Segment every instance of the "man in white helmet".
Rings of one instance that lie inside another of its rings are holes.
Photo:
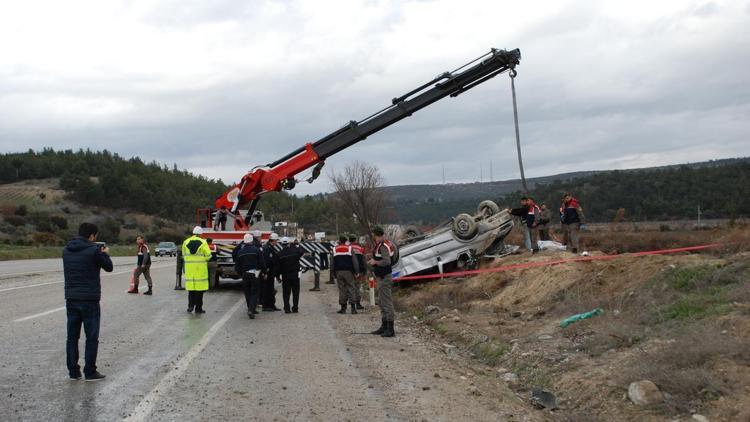
[[[264,259],[267,268],[265,273],[261,282],[261,303],[264,311],[281,311],[275,304],[276,291],[274,287],[274,281],[278,274],[273,263],[279,237],[277,233],[271,233],[268,241],[262,248]]]
[[[260,285],[260,274],[265,272],[266,268],[262,251],[254,245],[252,234],[245,234],[243,241],[236,249],[233,253],[235,257],[235,271],[242,276],[244,286],[244,290],[248,312],[249,319],[255,319],[255,314],[257,314],[257,308]]]
[[[193,230],[193,235],[185,240],[182,245],[182,252],[185,271],[185,287],[188,291],[188,312],[193,312],[194,309],[197,314],[205,313],[203,306],[203,293],[208,290],[209,285],[208,278],[209,276],[207,263],[211,257],[211,251],[206,242],[207,241],[199,236],[204,232],[200,226],[196,226]]]
[[[251,232],[251,233],[253,237],[253,244],[260,249],[262,249],[262,234],[260,230],[255,230]]]

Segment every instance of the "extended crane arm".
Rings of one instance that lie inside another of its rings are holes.
[[[216,209],[224,206],[232,211],[242,208],[250,204],[251,215],[260,196],[267,192],[293,188],[296,183],[294,176],[316,165],[311,181],[319,174],[321,166],[328,157],[409,116],[415,112],[447,96],[454,97],[518,65],[520,60],[520,51],[516,49],[511,51],[492,49],[490,52],[451,72],[447,72],[403,95],[393,99],[391,105],[358,122],[352,121],[340,129],[313,143],[309,143],[274,162],[251,170],[233,187],[216,200]]]

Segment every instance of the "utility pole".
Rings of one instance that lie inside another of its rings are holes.
[[[480,160],[480,184],[483,180],[483,164]]]
[[[492,182],[493,180],[493,163],[491,159],[490,162],[490,180],[488,181]]]
[[[447,184],[446,183],[445,174],[445,166],[443,163],[442,168],[442,177],[443,185]]]

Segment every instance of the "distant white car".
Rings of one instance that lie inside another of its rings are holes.
[[[513,227],[513,217],[507,212],[501,209],[492,201],[487,200],[479,204],[476,214],[472,215],[464,213],[457,215],[430,232],[425,234],[416,233],[413,229],[405,230],[407,237],[398,242],[400,258],[393,271],[394,277],[404,276],[427,272],[451,271],[455,269],[472,269],[478,266],[480,258],[486,254],[503,255],[512,252],[505,247],[503,240]]]
[[[176,256],[177,252],[177,245],[173,242],[159,242],[155,250],[155,256],[159,257],[160,256]]]

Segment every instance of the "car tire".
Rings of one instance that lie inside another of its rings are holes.
[[[500,212],[500,208],[494,201],[488,200],[484,200],[479,204],[477,209],[477,213],[485,218],[491,216]]]
[[[476,222],[472,216],[465,213],[461,213],[453,219],[452,229],[455,236],[462,240],[469,240],[475,237],[478,231],[478,226]]]
[[[408,239],[418,237],[422,235],[421,231],[416,227],[414,226],[405,226],[402,232],[402,239]]]

